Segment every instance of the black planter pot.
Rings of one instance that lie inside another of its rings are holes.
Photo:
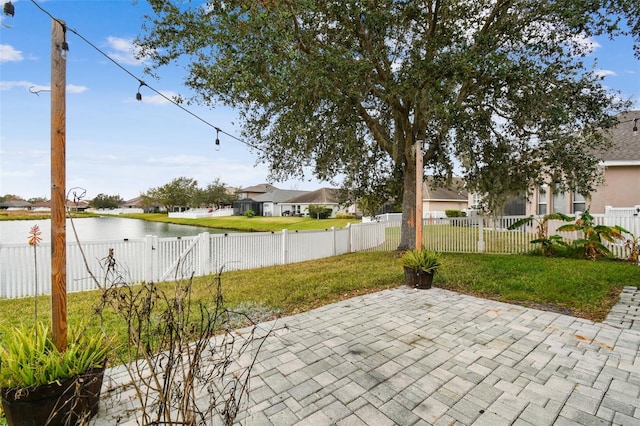
[[[104,372],[104,368],[90,370],[84,374],[65,380],[59,384],[55,383],[34,388],[18,389],[2,389],[2,404],[9,426],[52,426],[75,425],[91,418],[97,414],[99,407],[99,401]]]
[[[431,288],[433,280],[434,274],[419,270],[411,269],[413,268],[404,267],[404,272],[406,285],[412,288],[421,289],[427,289]]]

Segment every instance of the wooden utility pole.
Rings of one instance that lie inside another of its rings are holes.
[[[52,318],[52,332],[54,343],[61,352],[67,349],[67,300],[66,275],[66,151],[66,46],[64,21],[52,19],[51,73],[51,228]]]
[[[422,140],[418,139],[415,144],[416,164],[416,227],[415,231],[416,239],[416,249],[418,250],[422,249],[423,235],[423,161]]]

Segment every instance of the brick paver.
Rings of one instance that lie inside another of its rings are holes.
[[[640,302],[637,292],[626,289],[620,300],[628,307],[615,309],[605,323],[601,323],[472,297],[440,289],[416,290],[402,287],[347,300],[304,313],[261,324],[259,329],[272,331],[258,354],[248,398],[238,419],[238,424],[257,425],[389,425],[470,424],[481,425],[640,424],[640,325],[640,320],[623,318],[621,310],[636,316],[632,303]],[[131,392],[104,392],[99,415],[91,423],[95,425],[136,424],[136,410],[124,411],[125,407],[136,406]],[[107,371],[106,382],[128,381],[121,368]]]

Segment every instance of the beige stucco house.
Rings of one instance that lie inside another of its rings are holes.
[[[464,182],[462,178],[458,177],[453,177],[451,183],[446,186],[436,184],[430,175],[424,180],[423,187],[423,217],[445,217],[445,210],[465,210],[469,208],[469,198],[467,190],[464,187]]]
[[[236,191],[236,194],[239,200],[248,199],[252,199],[257,196],[260,195],[277,190],[278,188],[270,184],[266,183],[256,185],[245,188],[241,188]]]
[[[551,187],[537,188],[527,204],[526,214],[542,215],[554,212],[569,214],[583,211],[588,208],[593,214],[605,214],[607,207],[620,208],[635,208],[640,206],[640,133],[637,129],[640,124],[640,110],[624,112],[618,116],[619,122],[616,126],[606,131],[612,142],[613,146],[607,153],[602,156],[601,166],[604,174],[604,183],[593,193],[586,198],[576,192],[568,193],[554,193]]]
[[[325,207],[332,210],[330,217],[334,217],[338,212],[346,213],[349,211],[340,205],[338,199],[338,190],[334,188],[321,188],[317,190],[308,192],[301,195],[294,197],[282,202],[281,205],[283,211],[283,215],[286,210],[287,215],[300,215],[304,216],[308,215],[309,205],[315,205]]]

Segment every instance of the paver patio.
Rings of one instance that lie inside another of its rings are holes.
[[[259,352],[252,376],[250,392],[236,423],[246,425],[500,425],[640,425],[640,330],[631,322],[612,317],[603,323],[463,295],[441,289],[419,290],[401,287],[358,297],[259,325],[262,330],[273,330]],[[136,424],[136,410],[127,413],[123,407],[136,403],[131,394],[112,392],[104,396],[94,425]],[[119,368],[107,372],[107,382],[125,380]],[[636,311],[640,303],[636,289],[627,288]]]

